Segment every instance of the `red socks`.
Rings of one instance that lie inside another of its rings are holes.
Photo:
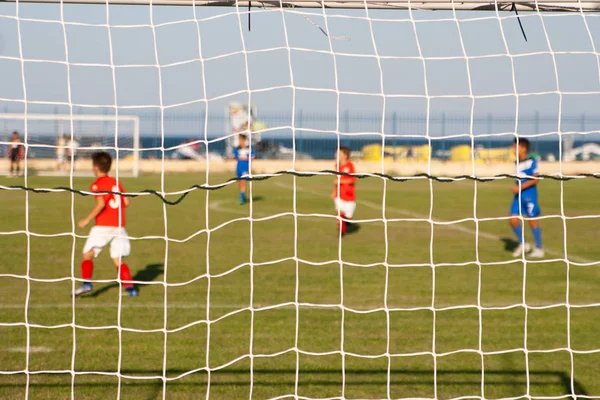
[[[133,286],[130,270],[127,264],[122,263],[120,269],[120,278],[123,283],[124,287],[129,287]],[[81,265],[82,275],[82,279],[85,281],[90,281],[92,277],[93,269],[93,260],[84,260]]]
[[[123,283],[123,286],[128,287],[130,287],[134,285],[131,281],[132,279],[128,265],[126,263],[122,263],[120,267],[120,278]]]
[[[81,267],[82,273],[82,280],[87,281],[91,280],[93,271],[93,261],[91,260],[84,260],[82,263]]]

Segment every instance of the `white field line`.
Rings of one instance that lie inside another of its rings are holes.
[[[28,348],[26,347],[10,347],[6,349],[7,352],[28,353],[26,352],[33,353],[48,353],[54,351],[52,348],[45,347],[39,346],[32,346]]]
[[[451,229],[456,231],[478,236],[490,240],[499,241],[504,237],[480,230],[479,231],[457,224],[448,224],[447,221],[439,220],[435,220],[443,225],[435,226],[437,227]],[[429,219],[426,215],[413,212],[409,210],[392,207],[386,205],[386,210],[392,211],[405,216],[418,219]],[[357,200],[357,204],[361,204],[372,209],[381,210],[381,204],[377,204],[369,201],[361,200]],[[580,263],[594,263],[599,261],[590,260],[577,256],[569,255],[569,258],[574,261]],[[564,258],[564,253],[545,248],[545,252],[550,255],[559,258]],[[296,190],[316,195],[325,196],[323,193],[312,190],[309,190],[297,187]],[[293,189],[293,187],[279,182],[275,182],[275,185],[287,189]]]
[[[249,211],[246,206],[241,206],[238,208],[234,208],[224,207],[223,205],[226,201],[222,200],[218,200],[216,201],[210,201],[209,208],[210,209],[217,211],[241,215],[248,217],[249,215]]]

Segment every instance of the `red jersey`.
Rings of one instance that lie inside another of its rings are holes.
[[[124,198],[118,195],[114,195],[110,193],[98,194],[98,196],[103,196],[105,203],[105,207],[96,217],[96,226],[123,227],[125,226],[125,209]],[[97,179],[91,186],[91,192],[95,193],[100,192],[119,192],[124,193],[123,187],[113,177],[105,176]]]
[[[341,176],[340,178],[344,180],[349,180],[353,183],[341,183],[338,185],[340,186],[336,185],[337,194],[340,199],[344,201],[356,201],[356,197],[355,186],[356,177]],[[356,172],[353,163],[349,160],[345,163],[339,165],[338,172],[347,173],[351,174]]]

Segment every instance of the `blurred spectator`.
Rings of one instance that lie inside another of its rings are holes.
[[[68,138],[69,137],[65,134],[66,135],[59,135],[57,139],[56,146],[56,158],[57,162],[56,169],[58,171],[62,171],[64,167],[65,161],[65,152],[66,148],[65,148]]]
[[[23,149],[23,144],[21,140],[17,131],[13,131],[8,151],[8,155],[10,162],[10,177],[17,177],[20,173],[20,161],[23,157],[24,152]]]

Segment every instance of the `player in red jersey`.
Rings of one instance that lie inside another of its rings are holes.
[[[346,234],[350,223],[348,220],[352,219],[356,206],[356,196],[355,187],[356,177],[352,176],[337,176],[334,180],[334,186],[331,197],[334,201],[335,207],[338,214],[338,226],[342,234]],[[350,148],[341,146],[336,154],[337,163],[336,164],[336,171],[350,174],[355,173],[354,165],[350,160]]]
[[[129,267],[122,259],[130,255],[130,245],[125,227],[126,218],[125,209],[129,204],[129,198],[107,192],[117,192],[124,193],[124,189],[118,181],[108,175],[112,162],[111,156],[106,152],[97,152],[92,155],[93,171],[97,179],[91,186],[91,192],[99,194],[94,194],[95,205],[88,215],[77,223],[79,227],[84,228],[95,218],[95,225],[91,230],[83,249],[82,275],[83,285],[75,291],[75,296],[82,296],[90,293],[93,289],[91,281],[93,269],[93,259],[98,256],[101,251],[106,245],[110,244],[110,255],[118,271],[120,280],[129,296],[137,296],[137,290],[133,284]]]

